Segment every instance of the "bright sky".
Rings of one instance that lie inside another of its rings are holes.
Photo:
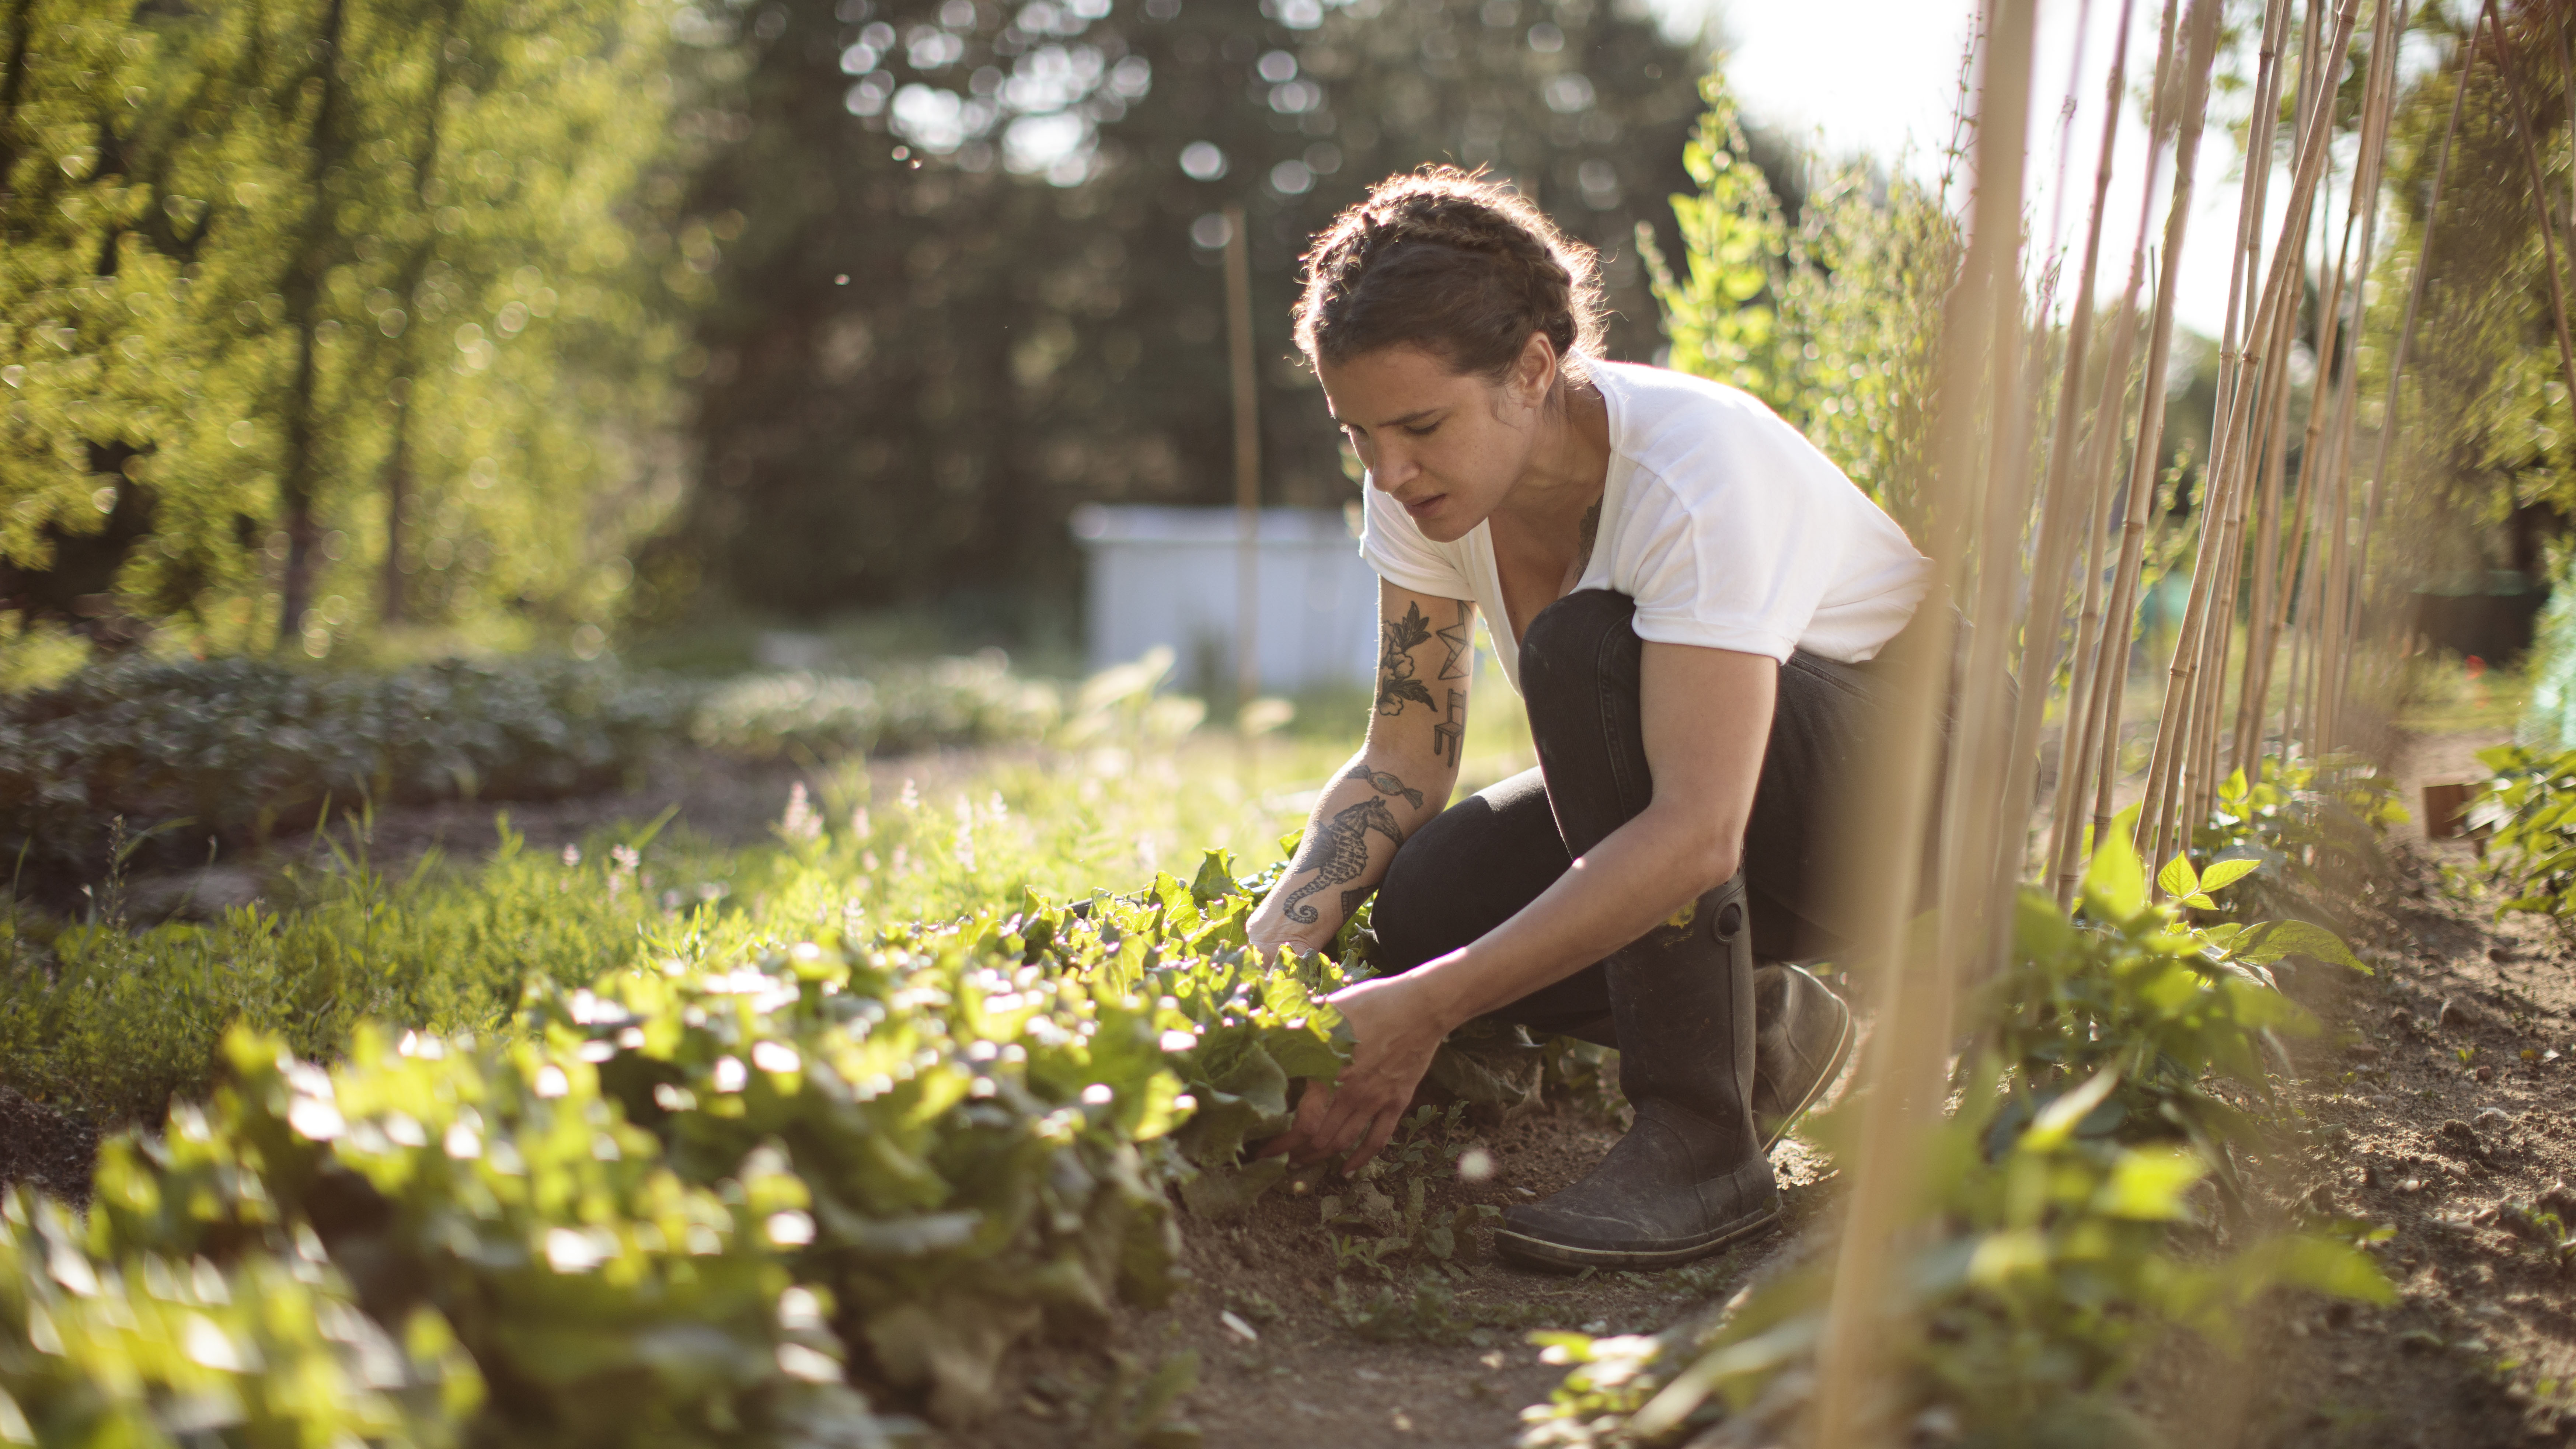
[[[1731,53],[1727,70],[1750,121],[1801,137],[1830,158],[1867,153],[1928,178],[1939,169],[1974,0],[1716,0]],[[2057,229],[2069,264],[2059,303],[2072,296],[2083,237],[2084,211],[2100,141],[2102,94],[2121,0],[2039,0],[2040,29],[2032,108],[2030,215],[2036,241],[2046,244],[2062,147],[2061,108],[2075,81],[2074,157],[2066,169],[2068,199]],[[2236,147],[2214,123],[2205,135],[2182,263],[2177,313],[2181,325],[2214,337],[2223,325],[2238,201]],[[2123,285],[2136,228],[2145,154],[2145,124],[2134,102],[2127,104],[2106,217],[2097,292],[2108,298]],[[2127,88],[2132,97],[2143,92],[2153,65],[2160,3],[2135,0]],[[1659,0],[1672,19],[1707,13],[1711,0]],[[2078,20],[2090,6],[2080,74],[2072,69]],[[2162,240],[2160,201],[2151,247]],[[2170,184],[2169,157],[2158,185]]]

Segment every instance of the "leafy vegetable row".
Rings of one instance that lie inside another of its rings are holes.
[[[1152,891],[890,931],[849,950],[812,942],[751,962],[622,970],[578,991],[532,985],[508,1041],[361,1026],[347,1060],[326,1069],[245,1030],[228,1041],[229,1079],[208,1105],[177,1108],[164,1135],[119,1137],[105,1149],[86,1231],[30,1198],[12,1199],[0,1254],[0,1439],[85,1444],[110,1419],[145,1444],[215,1428],[237,1442],[317,1442],[341,1432],[400,1442],[871,1444],[909,1432],[902,1408],[963,1424],[989,1410],[1002,1354],[1042,1327],[1076,1335],[1099,1325],[1115,1301],[1157,1304],[1175,1287],[1171,1185],[1217,1207],[1257,1196],[1269,1177],[1236,1165],[1242,1142],[1284,1126],[1288,1077],[1333,1070],[1337,1016],[1313,997],[1342,978],[1322,957],[1268,971],[1242,941],[1253,894],[1213,857],[1190,886],[1164,875]]]

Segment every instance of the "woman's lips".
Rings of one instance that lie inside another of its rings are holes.
[[[1445,498],[1446,494],[1437,494],[1411,501],[1403,501],[1403,505],[1411,517],[1419,519],[1434,511]]]

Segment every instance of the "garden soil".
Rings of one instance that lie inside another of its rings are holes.
[[[2390,876],[2365,888],[2338,925],[2376,970],[2370,977],[2309,965],[2282,983],[2321,1020],[2323,1034],[2289,1044],[2301,1142],[2245,1165],[2279,1210],[2377,1223],[2390,1231],[2374,1251],[2398,1293],[2380,1308],[2280,1300],[2247,1323],[2241,1344],[2176,1353],[2148,1374],[2138,1407],[2179,1445],[2316,1449],[2576,1444],[2576,1277],[2525,1215],[2534,1208],[2576,1219],[2576,938],[2524,916],[2498,922],[2470,840],[2425,840],[2418,825],[2396,842]],[[1775,1153],[1787,1205],[1783,1228],[1707,1264],[1663,1274],[1560,1277],[1494,1262],[1485,1230],[1459,1245],[1445,1304],[1368,1323],[1364,1307],[1379,1278],[1364,1266],[1339,1269],[1321,1199],[1353,1192],[1335,1179],[1287,1183],[1227,1221],[1182,1215],[1188,1285],[1166,1308],[1122,1311],[1108,1326],[1015,1354],[981,1422],[937,1431],[944,1446],[1042,1449],[1128,1442],[1145,1383],[1191,1355],[1196,1381],[1169,1413],[1200,1428],[1209,1449],[1330,1446],[1508,1446],[1563,1375],[1527,1338],[1536,1329],[1642,1333],[1719,1308],[1752,1277],[1827,1248],[1833,1164],[1794,1138]],[[1578,1096],[1465,1125],[1418,1169],[1434,1217],[1470,1202],[1502,1207],[1570,1184],[1616,1139],[1616,1101]],[[647,794],[513,811],[539,848],[677,802],[689,826],[716,840],[759,838],[782,804],[793,773],[702,769],[659,780]],[[94,1135],[0,1089],[0,1177],[80,1196]],[[380,851],[399,859],[436,844],[463,853],[489,843],[489,809],[391,812],[376,823]],[[2473,750],[2493,738],[2402,740],[2391,753],[2410,805],[2422,783],[2476,778]],[[1492,1175],[1469,1183],[1448,1164],[1465,1140],[1491,1157]]]

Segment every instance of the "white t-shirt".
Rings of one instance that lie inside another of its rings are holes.
[[[1903,628],[1929,587],[1931,567],[1895,522],[1792,426],[1742,390],[1660,368],[1587,359],[1586,365],[1606,403],[1611,452],[1595,547],[1576,588],[1614,590],[1636,599],[1633,627],[1640,639],[1767,655],[1784,663],[1797,648],[1846,663],[1868,660]],[[1517,692],[1518,645],[1505,604],[1487,522],[1451,544],[1428,541],[1403,508],[1376,486],[1367,486],[1361,554],[1384,580],[1428,595],[1471,600],[1484,612],[1507,677]]]

